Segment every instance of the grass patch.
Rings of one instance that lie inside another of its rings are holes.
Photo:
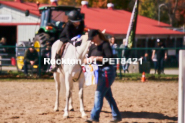
[[[42,73],[40,78],[38,75],[39,74],[34,74],[31,76],[27,76],[25,77],[24,73],[15,71],[9,71],[5,73],[0,73],[0,81],[26,81],[24,80],[29,81],[54,81],[53,78],[53,74],[51,73]],[[170,75],[160,74],[162,75],[154,74],[145,74],[146,80],[153,81],[178,81],[178,75]],[[127,74],[122,73],[122,77],[120,80],[120,75],[118,72],[116,79],[116,80],[121,81],[119,80],[124,81],[141,81],[142,74],[140,73],[125,73]]]
[[[170,75],[160,74],[162,75],[154,74],[145,74],[146,80],[162,81],[178,81],[178,75]],[[142,74],[140,73],[128,73],[126,74],[122,74],[121,80],[130,80],[134,81],[137,80],[141,80]],[[121,75],[117,74],[116,80],[120,80],[120,76]]]

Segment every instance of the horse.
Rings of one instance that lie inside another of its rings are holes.
[[[83,88],[85,81],[85,77],[83,71],[82,73],[82,68],[80,64],[75,64],[71,65],[67,64],[61,64],[60,68],[57,69],[57,72],[54,72],[53,74],[55,82],[56,92],[56,99],[54,109],[54,111],[59,111],[59,98],[60,86],[67,91],[66,92],[66,103],[64,111],[63,118],[68,118],[69,116],[69,111],[73,110],[72,100],[72,96],[73,82],[75,81],[79,83],[79,90],[80,106],[80,110],[82,118],[86,118],[87,116],[84,110],[83,95]],[[86,55],[88,51],[91,44],[90,40],[89,42],[88,39],[88,35],[82,35],[81,38],[82,41],[80,46],[75,47],[75,46],[70,43],[67,44],[62,56],[63,59],[78,59],[82,61],[86,58]],[[56,52],[56,48],[60,40],[57,40],[52,46],[52,59],[56,58],[55,57]],[[61,85],[62,83],[62,87]]]

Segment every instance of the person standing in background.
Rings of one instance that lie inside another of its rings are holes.
[[[5,46],[7,41],[5,37],[2,37],[0,42],[0,46]],[[1,52],[5,53],[7,49],[5,48],[0,48],[3,50]]]
[[[155,52],[153,59],[152,60],[154,64],[154,65],[155,75],[158,67],[157,64],[157,56]]]
[[[113,36],[110,40],[110,44],[112,49],[113,57],[115,58],[119,57],[117,55],[117,52],[115,48],[117,48],[117,44],[115,42],[115,38]],[[114,68],[115,66],[115,72],[117,69],[117,64],[115,59],[115,64]]]
[[[122,51],[122,58],[126,58],[125,56],[126,50],[125,52],[126,45],[125,47],[126,41],[126,39],[123,39],[123,42],[120,46],[120,48],[124,48]],[[123,64],[122,63],[122,67],[125,74],[126,71],[129,72],[128,70],[129,64],[127,63]],[[126,59],[126,60],[127,60],[128,59]]]
[[[111,39],[111,44],[110,44],[112,48],[114,58],[117,58],[117,51],[114,49],[117,48],[117,44],[115,42],[115,38],[113,36]]]
[[[152,57],[153,60],[154,58],[156,53],[157,57],[157,59],[158,73],[159,74],[163,73],[164,75],[164,60],[168,59],[167,58],[167,51],[162,48],[165,48],[164,44],[159,40],[161,39],[157,39],[157,48],[159,48],[161,49],[153,50]]]

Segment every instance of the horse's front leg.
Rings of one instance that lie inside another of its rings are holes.
[[[72,92],[71,92],[69,100],[69,111],[74,111],[72,98]],[[72,90],[72,89],[73,88],[69,89]]]
[[[56,101],[55,102],[54,111],[59,111],[59,100],[60,86],[60,74],[56,72],[53,74],[55,80],[56,94]]]
[[[71,80],[72,77],[70,76],[72,75],[66,72],[65,77],[66,93],[66,106],[65,106],[63,118],[68,118],[69,116],[68,112],[69,110],[69,100],[71,96],[71,89],[70,91],[72,84],[72,78]]]
[[[83,76],[81,79],[80,77],[79,84],[79,92],[80,106],[80,111],[82,115],[82,118],[87,118],[87,116],[84,109],[83,96],[83,87],[85,80]]]

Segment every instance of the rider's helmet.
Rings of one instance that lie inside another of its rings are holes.
[[[72,22],[78,22],[82,20],[82,16],[80,12],[76,10],[71,10],[73,11],[70,11],[68,15],[68,19]]]

